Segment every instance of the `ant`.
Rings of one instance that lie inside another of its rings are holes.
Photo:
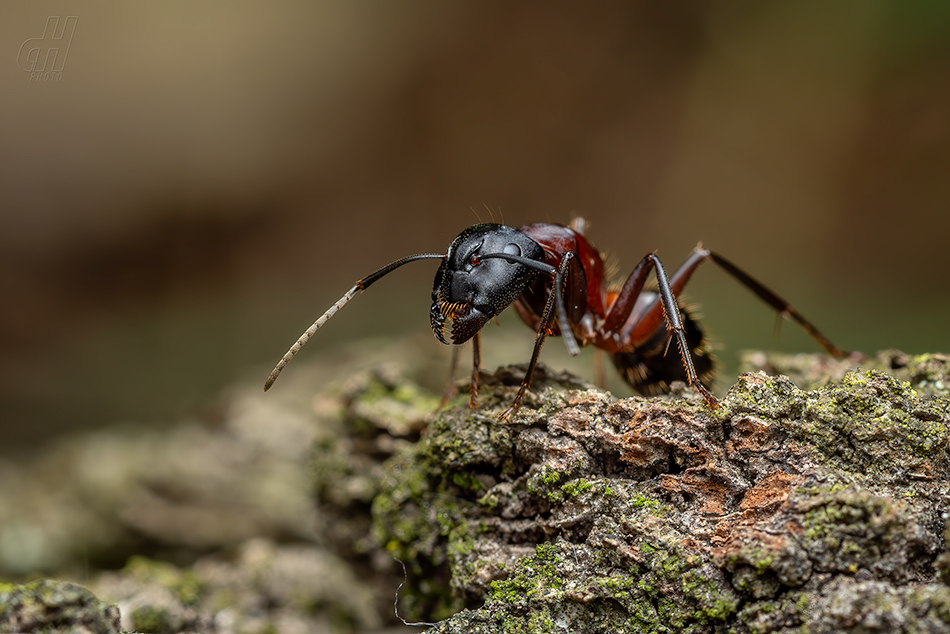
[[[585,220],[577,217],[570,226],[538,222],[517,228],[495,223],[475,224],[456,236],[444,254],[426,253],[403,257],[361,279],[296,341],[272,371],[263,388],[268,390],[289,361],[314,334],[354,296],[402,265],[425,259],[441,259],[433,284],[430,324],[438,341],[446,345],[446,322],[451,320],[451,341],[457,345],[473,340],[473,370],[471,378],[470,407],[477,407],[477,381],[480,364],[480,331],[484,325],[512,304],[524,323],[536,331],[533,353],[520,388],[510,406],[500,415],[503,420],[517,411],[530,384],[546,336],[561,335],[571,356],[579,353],[579,346],[590,344],[609,353],[620,375],[635,390],[646,395],[667,392],[672,381],[681,380],[694,387],[712,408],[719,403],[702,382],[712,375],[713,361],[704,346],[704,335],[697,322],[675,300],[700,264],[710,259],[785,317],[793,319],[831,355],[841,359],[849,354],[832,344],[816,327],[784,300],[716,252],[698,246],[670,278],[655,252],[643,257],[617,292],[607,288],[602,256],[584,236]],[[655,272],[657,292],[643,290],[650,269]],[[666,353],[674,338],[679,350],[679,359]]]

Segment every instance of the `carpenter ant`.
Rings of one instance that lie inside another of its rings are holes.
[[[720,255],[698,245],[683,265],[669,279],[656,253],[644,255],[618,291],[606,288],[603,259],[583,234],[585,222],[578,217],[570,227],[539,222],[517,228],[493,223],[477,224],[465,230],[452,241],[445,254],[425,253],[403,257],[360,280],[304,333],[277,364],[263,387],[269,389],[285,366],[318,329],[359,292],[406,263],[427,259],[441,259],[433,285],[430,322],[436,338],[446,345],[446,322],[451,320],[451,341],[459,345],[473,339],[473,370],[471,380],[471,407],[477,405],[477,380],[480,363],[479,332],[486,323],[512,304],[523,321],[537,332],[532,356],[521,386],[510,407],[501,414],[502,420],[517,411],[529,386],[543,342],[548,335],[562,335],[570,355],[577,355],[580,345],[591,344],[610,353],[621,376],[633,389],[646,394],[667,392],[672,381],[681,380],[694,387],[712,408],[719,403],[702,382],[712,375],[712,360],[705,348],[702,329],[675,300],[700,264],[710,259],[787,318],[795,320],[831,355],[840,359],[848,354],[834,345],[787,302]],[[657,292],[643,290],[649,270],[656,272]],[[673,338],[677,342],[680,357],[666,354]]]

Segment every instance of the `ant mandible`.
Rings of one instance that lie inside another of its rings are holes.
[[[435,337],[445,345],[446,321],[451,321],[451,341],[457,345],[473,340],[473,367],[469,405],[477,405],[477,380],[480,363],[480,329],[511,304],[523,321],[537,332],[528,370],[512,403],[500,416],[503,420],[517,411],[530,384],[545,337],[560,334],[571,356],[579,353],[579,346],[591,344],[609,353],[622,378],[636,391],[650,395],[668,391],[671,382],[679,379],[694,387],[712,408],[719,403],[702,382],[712,374],[712,360],[705,349],[702,330],[676,300],[697,267],[707,259],[714,262],[787,318],[793,319],[836,359],[848,354],[834,345],[790,304],[717,253],[699,246],[669,279],[656,253],[644,255],[617,292],[607,289],[602,256],[583,235],[585,221],[577,217],[570,227],[542,222],[517,228],[495,223],[476,224],[455,237],[445,254],[425,253],[403,257],[361,279],[296,341],[272,371],[263,388],[268,390],[289,361],[313,335],[354,296],[402,265],[424,259],[441,259],[433,285],[430,321]],[[657,292],[643,290],[649,270],[656,272]],[[674,338],[679,350],[679,359],[666,353]]]

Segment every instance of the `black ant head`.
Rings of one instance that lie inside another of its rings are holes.
[[[445,345],[445,321],[452,319],[452,343],[459,344],[469,341],[490,320],[514,302],[537,273],[536,269],[497,257],[484,257],[491,254],[506,254],[544,262],[544,250],[539,244],[514,228],[504,225],[487,223],[472,226],[461,233],[451,244],[435,276],[430,313],[430,321],[436,337]]]

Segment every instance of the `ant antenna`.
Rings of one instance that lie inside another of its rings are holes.
[[[264,391],[269,390],[284,368],[317,331],[347,303],[358,293],[364,290],[376,281],[399,267],[410,262],[426,259],[442,259],[446,255],[425,253],[405,257],[395,261],[356,282],[354,286],[348,291],[304,332],[285,354],[269,375],[264,385]]]
[[[316,332],[320,328],[361,290],[360,285],[356,284],[339,300],[332,306],[304,332],[285,354],[272,371],[268,377],[264,385],[264,391],[269,390],[284,368]]]

